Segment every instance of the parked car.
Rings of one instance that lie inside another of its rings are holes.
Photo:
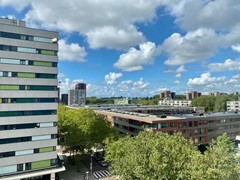
[[[98,164],[104,167],[107,167],[108,165],[106,161],[105,160],[101,160],[97,162],[100,163]]]
[[[95,160],[98,162],[98,161],[102,160],[102,155],[99,153],[97,152],[92,155],[92,156],[94,159]]]

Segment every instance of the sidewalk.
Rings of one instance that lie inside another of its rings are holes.
[[[85,176],[87,171],[89,172],[89,169],[84,166],[80,161],[76,161],[76,164],[74,166],[72,165],[71,164],[67,159],[68,157],[66,155],[62,155],[64,156],[64,159],[66,171],[59,173],[60,179],[65,180],[84,180],[84,176]],[[95,178],[89,173],[88,180],[95,180]]]
[[[89,172],[88,175],[88,180],[97,180],[90,174],[89,169],[80,162],[82,161],[76,161],[76,164],[74,166],[70,163],[68,159],[69,153],[62,154],[58,146],[57,149],[58,155],[62,155],[64,158],[64,165],[66,169],[66,171],[59,173],[60,179],[63,180],[84,180],[84,176],[86,175],[86,172]]]

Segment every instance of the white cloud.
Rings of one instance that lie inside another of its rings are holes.
[[[235,44],[237,45],[232,45],[231,48],[235,51],[240,52],[240,44]]]
[[[98,28],[90,31],[86,33],[87,39],[88,42],[90,47],[94,49],[99,48],[105,47],[111,49],[126,49],[130,45],[134,45],[139,44],[139,43],[144,41],[145,39],[142,33],[137,31],[135,27],[131,26],[131,27],[125,29],[121,29],[113,27],[108,26],[106,27]]]
[[[74,89],[75,85],[78,83],[83,83],[85,82],[81,79],[70,80],[69,78],[65,78],[65,74],[64,76],[60,75],[61,76],[63,77],[59,77],[59,83],[60,81],[59,85],[61,94],[66,93],[68,93],[70,89]]]
[[[141,22],[152,22],[156,16],[156,11],[161,3],[159,0],[145,1],[140,0],[130,1],[118,1],[114,2],[110,0],[93,1],[85,0],[78,1],[76,0],[61,1],[53,0],[49,1],[45,0],[37,1],[32,0],[30,4],[31,6],[30,10],[26,13],[25,19],[30,24],[34,26],[38,25],[43,28],[54,29],[60,30],[66,32],[77,32],[86,37],[91,48],[99,48],[104,47],[108,48],[125,49],[140,44],[145,38],[143,34],[138,31],[135,24]],[[17,3],[17,7],[21,3]],[[8,5],[14,5],[12,4],[8,3]]]
[[[116,80],[123,76],[123,74],[121,73],[110,72],[109,74],[105,75],[105,80],[106,84],[107,84],[111,85],[116,83]]]
[[[130,48],[130,49],[127,53],[120,55],[119,59],[118,60],[114,65],[116,67],[123,70],[124,71],[133,71],[142,70],[143,68],[142,64],[143,65],[151,63],[153,58],[156,53],[156,46],[154,43],[150,42],[147,42],[139,45],[139,50],[135,48]]]
[[[59,59],[65,61],[74,61],[83,62],[86,60],[84,59],[87,54],[84,47],[80,47],[79,44],[75,43],[68,44],[64,41],[66,40],[59,40]]]
[[[185,65],[181,65],[180,67],[176,69],[176,73],[175,77],[180,78],[182,74],[182,73],[186,72],[186,70],[184,66]]]
[[[170,37],[166,39],[160,48],[161,50],[169,55],[169,59],[164,62],[165,64],[170,65],[180,65],[193,62],[199,60],[205,59],[210,57],[214,55],[214,53],[217,49],[218,45],[218,38],[214,31],[210,29],[198,29],[198,30],[190,32],[188,32],[185,36],[181,36],[179,33],[175,33],[170,36]]]
[[[139,81],[133,83],[132,91],[135,92],[140,93],[148,91],[150,86],[150,83],[146,82],[145,82],[143,78],[142,79],[141,77]]]
[[[182,84],[179,80],[177,80],[173,82],[173,84],[178,86]]]
[[[237,75],[233,75],[232,78],[235,79],[240,79],[240,74],[235,74]]]
[[[201,74],[200,78],[193,78],[193,79],[191,78],[189,79],[187,84],[189,84],[187,85],[191,87],[196,86],[205,86],[210,85],[214,83],[223,82],[225,79],[224,75],[223,77],[211,77],[211,73],[207,72],[209,73],[205,73]]]
[[[0,0],[0,7],[12,6],[14,8],[19,11],[20,11],[29,5],[32,0],[23,0],[19,1],[13,0]]]
[[[222,63],[212,63],[208,65],[209,70],[212,71],[236,71],[240,70],[240,59],[235,60],[235,61],[231,59],[227,59]]]
[[[226,30],[230,29],[239,23],[238,16],[240,12],[240,2],[236,0],[219,0],[215,1],[209,0],[174,0],[172,1],[167,1],[164,3],[171,14],[176,17],[175,22],[180,25],[183,29],[188,30],[195,30],[199,27],[203,27],[218,30]]]

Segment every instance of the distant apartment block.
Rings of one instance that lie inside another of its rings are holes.
[[[186,99],[189,100],[193,100],[193,99],[201,96],[202,94],[201,93],[196,91],[191,91],[193,92],[187,92],[186,95]]]
[[[58,46],[57,42],[58,32],[47,31],[38,29],[27,28],[25,22],[17,20],[0,18],[0,179],[13,180],[18,179],[55,179],[55,173],[65,170],[58,159],[56,150],[57,140],[57,120],[58,94],[57,87],[58,83],[57,79],[58,67],[57,69],[58,57]]]
[[[176,100],[169,98],[167,98],[163,100],[159,100],[158,105],[169,106],[191,106],[192,101],[188,100]]]
[[[79,83],[75,85],[75,89],[69,91],[68,98],[68,105],[73,106],[84,106],[86,103],[86,84],[82,83]]]
[[[105,115],[108,120],[114,128],[123,134],[128,134],[132,136],[136,135],[141,131],[145,130],[150,131],[160,131],[172,135],[177,132],[181,133],[186,139],[191,139],[197,145],[201,145],[208,144],[211,140],[216,138],[226,132],[231,139],[235,140],[235,136],[239,134],[240,122],[240,114],[232,113],[225,113],[203,114],[181,114],[174,116],[158,115],[154,115],[115,110],[96,110],[96,112],[100,114]]]
[[[223,95],[227,95],[227,93],[214,92],[213,93],[209,93],[209,95],[214,96]]]
[[[227,106],[227,111],[231,111],[240,112],[240,101],[228,101],[226,102]]]
[[[168,91],[164,91],[160,93],[160,99],[170,98],[175,99],[176,93],[174,92]]]

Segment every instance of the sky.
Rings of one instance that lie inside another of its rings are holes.
[[[58,78],[60,82],[61,93],[65,93],[77,83],[82,82],[87,84],[87,96],[106,97],[114,97],[118,96],[129,97],[148,97],[158,94],[162,91],[167,90],[181,94],[191,91],[197,91],[207,94],[214,92],[238,92],[240,87],[240,0],[131,0],[127,1],[105,0],[69,0],[65,1],[57,0],[0,0],[0,16],[19,19],[26,21],[28,27],[59,31],[59,65],[59,71]]]

